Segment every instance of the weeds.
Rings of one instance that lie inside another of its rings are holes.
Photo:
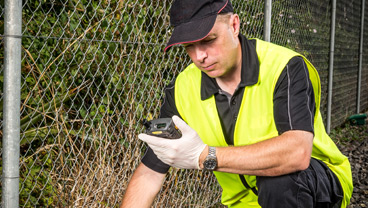
[[[348,122],[347,122],[341,126],[331,130],[330,137],[338,144],[343,144],[349,141],[354,140],[360,141],[368,139],[368,122],[364,125],[353,125]]]

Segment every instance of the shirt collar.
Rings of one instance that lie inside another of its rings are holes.
[[[259,62],[258,57],[256,51],[256,39],[249,40],[241,34],[239,34],[239,38],[241,46],[242,56],[241,77],[241,81],[239,84],[238,88],[248,86],[254,85],[258,82],[259,72]],[[215,94],[219,92],[220,88],[214,78],[210,77],[202,71],[201,86],[201,99],[204,100]]]

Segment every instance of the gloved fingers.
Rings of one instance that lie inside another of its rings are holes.
[[[179,117],[175,115],[172,118],[173,121],[175,125],[179,128],[182,133],[194,130],[186,123],[186,122]]]
[[[158,137],[145,134],[139,134],[138,137],[141,140],[145,142],[151,146],[161,147],[165,147],[169,146],[170,141],[171,140]]]
[[[160,146],[163,144],[160,145],[153,141],[156,141],[158,139],[163,139],[161,138],[152,136],[145,134],[139,134],[138,137],[140,139],[148,144],[148,145],[159,158],[159,159],[163,160],[161,159],[165,157],[167,156],[163,156],[167,154],[167,148],[164,144],[164,146]],[[162,158],[160,158],[161,156]]]

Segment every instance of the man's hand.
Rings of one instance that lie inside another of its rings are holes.
[[[146,142],[154,152],[161,161],[169,165],[177,168],[190,169],[200,169],[199,164],[199,157],[202,152],[206,146],[202,141],[196,132],[182,120],[177,116],[172,116],[173,121],[182,133],[182,137],[178,139],[168,139],[152,136],[145,134],[139,134],[138,136],[141,140]]]

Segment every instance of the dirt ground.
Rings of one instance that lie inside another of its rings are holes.
[[[368,207],[368,119],[364,125],[360,125],[354,126],[347,123],[342,126],[331,131],[330,137],[337,143],[337,145],[344,155],[348,157],[351,164],[354,188],[352,197],[351,202],[348,208],[355,208]]]

